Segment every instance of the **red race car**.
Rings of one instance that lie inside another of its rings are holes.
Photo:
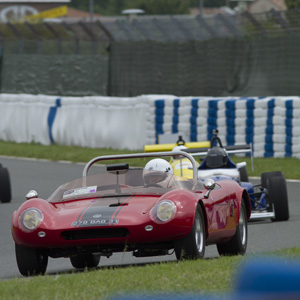
[[[220,255],[236,255],[245,253],[247,246],[247,223],[251,213],[248,192],[232,179],[216,182],[210,179],[203,183],[197,179],[197,165],[191,154],[180,152],[159,152],[95,157],[85,166],[82,178],[67,183],[61,186],[46,200],[39,198],[35,191],[30,191],[26,197],[28,199],[12,215],[12,235],[15,242],[16,259],[20,273],[25,276],[46,273],[48,258],[69,257],[74,268],[92,268],[97,266],[102,255],[108,257],[117,252],[131,251],[135,257],[167,255],[174,249],[178,260],[202,258],[205,252],[205,246],[215,244]],[[176,176],[167,160],[162,158],[177,155],[184,156],[192,162],[194,178],[190,179]],[[94,163],[108,160],[124,160],[117,164],[105,165],[98,174],[91,174],[90,168]],[[143,169],[129,167],[128,160],[140,158],[152,158]]]

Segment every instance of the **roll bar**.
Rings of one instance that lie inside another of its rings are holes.
[[[193,168],[193,179],[197,181],[198,175],[197,165],[195,160],[192,155],[182,151],[170,151],[168,152],[161,152],[141,153],[127,154],[102,156],[96,157],[89,161],[84,168],[82,176],[86,177],[91,166],[97,162],[110,160],[125,159],[139,158],[156,157],[166,157],[179,156],[183,156],[187,158],[191,161]]]

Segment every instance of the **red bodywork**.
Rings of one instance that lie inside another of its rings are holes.
[[[142,256],[167,254],[168,250],[174,248],[173,241],[182,238],[190,232],[193,225],[197,204],[203,208],[206,225],[206,245],[215,244],[224,242],[232,238],[235,233],[239,220],[241,201],[245,201],[248,218],[250,217],[250,207],[248,194],[239,184],[232,180],[219,181],[206,199],[205,195],[207,191],[201,182],[190,179],[177,178],[171,174],[166,186],[146,188],[138,184],[142,178],[142,172],[138,170],[130,170],[124,174],[112,174],[107,172],[100,174],[84,177],[59,187],[48,200],[34,198],[26,201],[13,213],[12,222],[12,235],[16,244],[26,247],[43,248],[50,257],[64,257],[83,252],[91,252],[109,256],[114,252],[133,251],[135,256]],[[176,213],[172,219],[166,222],[158,222],[151,217],[151,212],[154,206],[161,201],[166,199],[173,201],[176,206]],[[22,212],[29,208],[38,208],[43,214],[43,220],[36,230],[30,231],[23,226],[21,219]]]

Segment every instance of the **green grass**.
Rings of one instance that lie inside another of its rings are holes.
[[[235,279],[240,265],[250,259],[257,257],[253,255],[248,256],[222,257],[211,259],[206,259],[194,261],[172,262],[167,262],[135,266],[108,268],[101,268],[91,271],[78,272],[71,274],[61,274],[41,276],[26,278],[19,278],[0,281],[0,299],[31,299],[29,300],[42,299],[106,299],[114,295],[161,293],[174,293],[215,294],[224,294],[234,291]],[[300,248],[294,248],[273,252],[266,253],[263,255],[286,261],[299,261],[300,257]]]
[[[88,163],[88,161],[97,156],[115,154],[132,153],[143,152],[143,149],[136,151],[93,148],[94,149],[81,147],[54,145],[46,146],[38,144],[33,144],[5,142],[0,141],[0,155],[46,159],[54,161],[66,160],[67,161]],[[260,173],[272,171],[282,171],[287,179],[300,179],[300,160],[296,158],[254,158],[254,171],[252,171],[250,158],[246,157],[232,157],[233,162],[247,161],[248,176],[260,176]],[[134,159],[136,160],[129,161],[130,165],[135,166],[144,166],[148,159]]]

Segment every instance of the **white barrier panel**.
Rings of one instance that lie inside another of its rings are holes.
[[[130,98],[87,97],[82,98],[66,97],[62,97],[61,102],[61,107],[58,111],[56,117],[53,127],[53,138],[58,144],[75,145],[84,147],[101,148],[128,149],[132,150],[137,149],[141,149],[146,142],[146,116],[149,105],[145,102],[146,98],[142,97]]]
[[[54,105],[56,100],[56,96],[34,95],[24,95],[20,94],[16,95],[10,94],[0,94],[0,109],[1,113],[0,124],[0,139],[4,141],[11,141],[21,143],[27,143],[34,142],[48,145],[50,144],[48,120],[49,111],[50,107]]]
[[[225,145],[252,143],[255,157],[281,157],[292,156],[300,158],[300,100],[299,96],[289,97],[179,97],[172,95],[144,95],[129,98],[111,97],[61,97],[41,95],[7,94],[0,94],[0,109],[2,113],[0,120],[0,139],[5,141],[24,142],[28,143],[34,142],[46,145],[53,143],[86,147],[138,150],[143,150],[144,144],[156,144],[158,135],[166,133],[182,133],[192,141],[202,141],[211,139],[213,129],[219,128],[219,135]]]

